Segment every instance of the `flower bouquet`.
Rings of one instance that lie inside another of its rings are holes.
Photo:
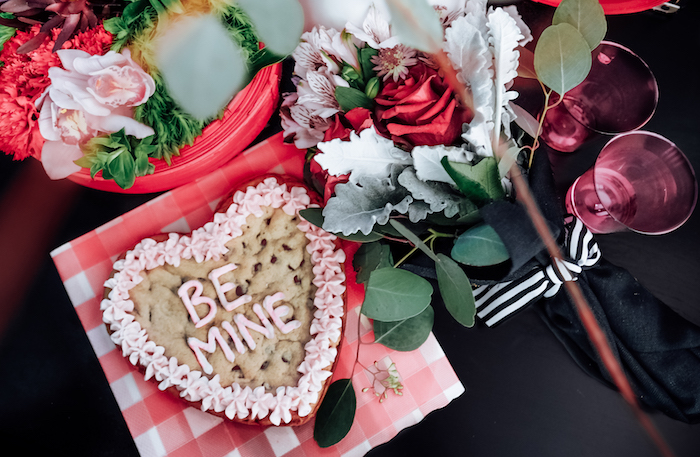
[[[270,67],[291,50],[261,45],[259,35],[267,29],[253,26],[257,7],[216,1],[145,0],[108,2],[47,0],[38,1],[4,0],[0,4],[0,26],[1,60],[0,123],[0,149],[17,160],[33,157],[40,160],[52,180],[67,177],[87,186],[119,192],[152,192],[168,189],[192,180],[220,166],[240,151],[260,132],[277,105],[280,65]],[[287,34],[300,34],[301,11],[292,16]]]
[[[526,306],[546,297],[576,325],[552,330],[563,341],[568,331],[577,345],[601,367],[602,378],[619,388],[640,415],[637,397],[669,414],[668,403],[649,394],[655,387],[633,380],[635,393],[615,355],[623,344],[606,320],[603,330],[598,323],[610,305],[587,286],[582,294],[574,279],[587,277],[587,270],[606,269],[595,240],[581,222],[565,215],[553,192],[552,179],[546,153],[537,149],[546,111],[537,120],[512,103],[519,95],[510,89],[516,76],[539,80],[547,104],[582,83],[591,67],[591,54],[606,34],[605,16],[598,1],[562,1],[550,26],[542,32],[534,52],[523,48],[533,37],[514,6],[488,9],[486,0],[468,0],[432,6],[422,1],[386,1],[387,11],[372,6],[362,25],[348,23],[342,31],[319,26],[304,35],[293,55],[296,92],[284,95],[281,112],[285,138],[307,152],[307,178],[324,196],[325,208],[304,210],[303,216],[327,231],[362,244],[353,263],[366,292],[361,314],[373,320],[375,341],[397,350],[416,350],[428,336],[435,320],[432,305],[442,302],[456,321],[469,328],[478,316],[485,325],[494,325]],[[315,436],[321,446],[337,443],[351,426],[355,395],[349,379],[335,382],[319,412]],[[658,310],[658,303],[649,293],[637,292],[646,310]],[[624,361],[626,371],[646,364],[638,354]],[[546,320],[558,313],[550,303],[543,312]],[[675,381],[671,378],[664,386],[673,398]],[[635,280],[619,272],[622,284]],[[569,302],[561,289],[574,290]],[[597,308],[593,314],[585,300]]]

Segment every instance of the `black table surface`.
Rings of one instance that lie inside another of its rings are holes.
[[[592,456],[639,457],[660,455],[618,393],[583,373],[533,310],[527,310],[492,330],[480,325],[463,329],[438,308],[434,332],[467,391],[443,409],[431,413],[417,425],[403,431],[391,441],[372,450],[368,456],[410,455],[527,456]],[[0,333],[0,432],[3,447],[16,450],[1,455],[135,456],[139,455],[98,361],[49,256],[49,251],[152,199],[155,195],[127,195],[111,194],[76,186],[60,214],[51,223],[50,236],[28,279],[27,291],[17,298],[17,309],[3,310],[8,320]],[[629,47],[649,64],[659,83],[660,97],[657,112],[644,128],[670,138],[686,153],[696,170],[700,170],[700,80],[697,61],[700,50],[700,4],[690,0],[675,14],[647,12],[608,17],[607,39]],[[700,325],[700,216],[697,211],[685,225],[673,233],[655,237],[626,233],[597,236],[605,258],[633,273],[645,287],[682,316]],[[687,425],[650,410],[650,416],[678,457],[700,457],[700,425]],[[604,137],[573,154],[551,154],[558,190],[562,195],[573,180],[591,165],[605,141]],[[15,162],[2,156],[0,192],[7,199],[13,179],[22,175],[31,164]],[[523,1],[520,10],[536,31],[551,15],[551,8]],[[261,137],[275,131],[274,121]],[[3,275],[14,266],[3,264]],[[39,201],[37,211],[46,210]]]

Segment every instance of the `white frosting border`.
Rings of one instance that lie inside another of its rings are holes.
[[[167,358],[164,354],[165,349],[149,340],[146,330],[142,328],[131,313],[135,307],[129,296],[129,290],[143,280],[139,272],[167,264],[178,266],[181,258],[194,259],[199,262],[211,259],[217,260],[227,250],[225,243],[242,234],[241,228],[249,214],[262,217],[264,205],[282,209],[289,215],[297,214],[300,209],[319,206],[311,203],[305,187],[292,187],[288,192],[286,184],[278,184],[276,179],[272,177],[233,195],[233,202],[225,213],[216,213],[213,220],[186,237],[170,232],[168,240],[159,243],[149,238],[143,240],[114,265],[115,275],[103,284],[111,290],[107,298],[102,301],[103,321],[109,325],[112,340],[133,365],[139,364],[145,368],[145,380],[156,378],[160,391],[174,386],[187,401],[200,402],[202,411],[212,410],[218,413],[223,412],[230,419],[262,419],[266,417],[275,425],[291,422],[293,410],[301,417],[307,416],[316,402],[327,378],[333,374],[327,368],[331,367],[338,354],[336,347],[332,347],[341,337],[344,308],[345,276],[342,265],[346,258],[344,251],[334,244],[336,237],[302,219],[298,226],[308,238],[307,250],[311,255],[314,276],[313,283],[317,288],[314,303],[316,307],[310,330],[313,337],[305,346],[306,355],[297,370],[302,374],[297,386],[278,387],[275,393],[266,392],[263,386],[252,389],[235,383],[227,387],[221,386],[218,374],[210,380],[199,371],[191,371],[188,366],[179,364],[175,357]]]

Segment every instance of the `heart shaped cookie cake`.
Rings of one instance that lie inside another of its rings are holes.
[[[284,184],[281,177],[266,177],[227,198],[211,221],[186,236],[173,233],[145,239],[115,262],[113,275],[105,284],[105,296],[101,308],[112,339],[132,364],[141,368],[146,378],[155,380],[161,390],[169,390],[206,411],[227,417],[237,422],[282,425],[300,425],[313,416],[328,386],[337,355],[344,324],[345,255],[336,238],[301,218],[299,210],[316,205],[306,187],[300,184]]]

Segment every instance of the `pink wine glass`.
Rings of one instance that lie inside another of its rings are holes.
[[[592,52],[592,67],[586,79],[580,84],[566,93],[562,102],[547,111],[541,135],[542,140],[553,149],[563,152],[573,152],[587,141],[600,134],[612,135],[635,130],[641,127],[652,117],[658,103],[658,87],[655,77],[644,61],[626,47],[616,43],[604,41]]]
[[[679,148],[669,140],[655,133],[643,131],[635,131],[616,136],[604,146],[593,167],[577,179],[567,192],[566,205],[568,212],[574,214],[594,233],[608,233],[628,230],[651,235],[667,233],[679,227],[690,217],[696,204],[698,190],[696,178],[691,164]]]

